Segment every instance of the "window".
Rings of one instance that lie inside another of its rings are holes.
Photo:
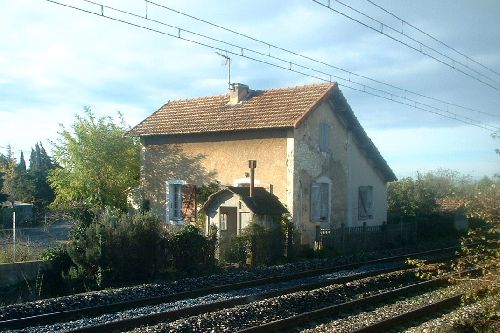
[[[311,184],[311,222],[323,222],[328,221],[329,217],[330,188],[330,183],[315,183],[317,182]]]
[[[358,220],[365,220],[373,218],[373,186],[360,186],[358,193]]]
[[[251,222],[251,216],[250,212],[240,212],[240,232],[241,234],[241,230],[247,227]]]
[[[320,152],[330,152],[330,126],[326,123],[320,123],[319,140],[320,140],[319,144]]]
[[[228,230],[227,229],[227,218],[228,214],[226,213],[220,213],[220,221],[219,230],[224,231]]]
[[[167,191],[166,195],[167,201],[167,205],[166,205],[168,222],[182,222],[183,218],[182,211],[182,194],[183,190],[182,189],[186,182],[181,180],[172,180],[167,182]]]

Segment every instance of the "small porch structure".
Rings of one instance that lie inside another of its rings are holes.
[[[244,229],[252,222],[256,222],[267,228],[272,228],[275,220],[283,214],[288,212],[276,196],[261,187],[255,187],[251,196],[250,193],[250,187],[243,187],[227,186],[227,187],[211,195],[200,210],[206,212],[206,232],[208,233],[210,226],[216,226],[218,235],[222,239],[226,239],[241,235]]]

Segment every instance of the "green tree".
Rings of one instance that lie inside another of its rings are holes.
[[[129,189],[138,185],[139,177],[139,143],[133,138],[124,136],[128,129],[124,123],[123,117],[119,114],[120,123],[115,123],[111,117],[96,118],[87,106],[83,116],[76,116],[75,120],[71,127],[71,131],[63,127],[59,133],[59,139],[54,145],[54,155],[56,162],[61,166],[49,172],[49,182],[56,194],[54,205],[61,208],[70,207],[83,203],[92,207],[101,208],[108,206],[126,210],[127,206],[127,193]]]
[[[33,193],[33,201],[35,209],[38,213],[43,212],[54,199],[55,195],[53,190],[50,186],[47,178],[51,170],[55,169],[55,165],[50,157],[45,150],[42,144],[37,143],[34,149],[32,149],[30,157],[30,165],[28,173],[33,181],[34,192]]]
[[[34,187],[33,180],[27,172],[26,168],[26,164],[22,150],[21,152],[18,164],[13,168],[10,167],[8,170],[6,184],[8,191],[9,196],[11,200],[26,202],[32,202],[33,198]]]
[[[435,189],[431,187],[419,176],[416,180],[408,177],[395,182],[389,183],[388,190],[388,213],[391,218],[413,218],[419,216],[429,215],[437,206],[436,202],[437,196]]]
[[[4,180],[5,173],[1,172],[0,173],[0,203],[6,201],[8,197],[8,195],[7,194],[3,192],[3,188]]]
[[[7,155],[0,154],[0,183],[1,181],[0,188],[0,194],[2,197],[3,201],[8,200],[10,191],[9,187],[10,183],[10,179],[13,175],[15,167],[15,161],[12,155],[12,150],[10,144],[7,147]]]

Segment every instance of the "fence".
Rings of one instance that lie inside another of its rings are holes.
[[[316,242],[316,248],[327,250],[332,250],[339,253],[367,251],[393,247],[415,243],[417,240],[417,225],[414,221],[413,223],[387,224],[376,226],[346,227],[331,229],[317,229]]]
[[[69,233],[72,225],[68,223],[59,223],[49,227],[16,228],[14,237],[14,229],[0,229],[0,263],[16,262],[30,260],[37,260],[42,252],[46,249],[54,246],[61,242],[67,241],[69,237]]]

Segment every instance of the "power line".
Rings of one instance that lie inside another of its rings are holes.
[[[197,17],[177,10],[167,6],[159,4],[153,1],[147,0],[143,1],[175,13],[192,19],[215,27],[234,34],[262,44],[268,47],[268,55],[270,56],[272,48],[273,49],[279,50],[299,57],[343,72],[349,75],[349,77],[354,76],[371,81],[375,83],[384,85],[391,88],[396,89],[406,94],[409,93],[413,95],[435,101],[443,104],[486,115],[493,117],[500,117],[500,115],[493,114],[468,107],[445,101],[444,100],[428,96],[387,83],[362,75],[355,73],[351,71],[313,58],[284,48],[248,35],[225,27],[215,23]],[[89,0],[82,0],[89,2],[96,4]]]
[[[466,59],[497,75],[500,75],[500,73],[489,67],[488,67],[472,58],[453,47],[442,41],[405,20],[401,18],[392,12],[377,4],[371,0],[365,0],[374,6],[378,8],[395,18],[401,21],[402,24],[410,27],[430,38],[436,42],[462,56]]]
[[[323,7],[341,15],[351,20],[387,37],[430,58],[473,79],[486,85],[496,90],[500,90],[500,82],[497,81],[481,73],[467,65],[446,55],[432,47],[388,25],[338,0],[333,0],[340,4],[373,21],[380,24],[380,30],[337,9],[333,8],[329,0],[327,5],[317,0],[310,0]],[[414,46],[402,40],[390,35],[383,30],[386,28],[409,39],[418,44],[419,47]],[[456,66],[457,64],[481,76],[494,83],[493,84],[482,79]],[[432,51],[447,59],[451,60],[451,64],[425,51],[424,48]]]
[[[136,27],[189,42],[215,50],[238,56],[282,69],[287,70],[306,76],[327,82],[332,82],[332,75],[318,70],[260,52],[231,43],[175,26],[134,13],[111,7],[88,0],[83,1],[99,6],[100,11],[96,12],[51,0],[46,1],[66,7]],[[341,84],[348,88],[404,105],[420,110],[431,113],[490,131],[498,130],[498,128],[488,125],[470,118],[461,116],[455,113],[450,112],[404,97],[343,78],[336,77],[349,83]],[[123,19],[110,16],[105,13],[104,8],[117,12],[164,25],[168,27],[176,29],[177,34],[170,33],[132,22]],[[196,36],[237,48],[239,52],[191,39],[184,36],[185,33],[192,34]],[[281,61],[282,65],[277,64],[248,55],[248,52],[273,59]],[[314,71],[314,75],[301,70]],[[386,93],[386,96],[378,94],[378,92]],[[351,83],[357,84],[358,87],[350,85]],[[325,75],[327,78],[318,75]],[[374,90],[370,91],[366,88]],[[296,67],[301,69],[300,71]]]

